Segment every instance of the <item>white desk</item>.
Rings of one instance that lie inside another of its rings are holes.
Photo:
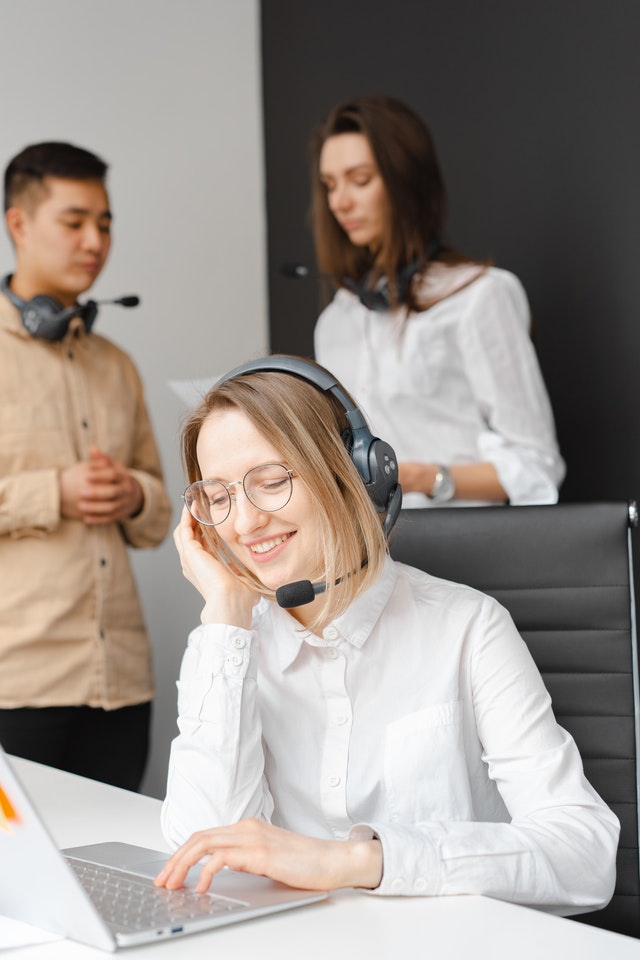
[[[528,909],[481,897],[414,898],[380,898],[357,892],[347,891],[331,896],[329,900],[287,912],[116,954],[134,960],[170,960],[187,955],[190,960],[228,960],[343,960],[357,957],[366,960],[403,960],[415,957],[430,960],[583,960],[640,960],[640,941]],[[14,765],[60,848],[109,840],[119,840],[167,850],[159,828],[160,802],[26,761],[14,760]],[[109,955],[70,941],[59,941],[0,952],[0,960],[102,960]]]

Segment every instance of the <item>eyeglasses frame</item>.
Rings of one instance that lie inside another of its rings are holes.
[[[249,469],[242,478],[225,484],[221,480],[205,479],[189,483],[181,495],[189,512],[195,521],[205,526],[218,526],[225,522],[230,516],[232,504],[236,498],[231,492],[230,487],[240,485],[248,501],[259,511],[269,513],[277,512],[285,507],[290,502],[293,492],[293,479],[298,476],[293,470],[280,463],[274,462],[268,462]],[[288,497],[285,503],[274,509],[270,510],[257,506],[248,493],[245,486],[247,476],[254,471],[268,466],[276,466],[281,468],[288,476],[290,484]],[[193,487],[202,487],[208,483],[217,483],[226,490],[229,500],[229,509],[224,518],[214,523],[208,523],[195,516],[192,512],[187,501],[187,492]]]

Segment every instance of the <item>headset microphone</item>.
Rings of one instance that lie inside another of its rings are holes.
[[[135,295],[128,295],[112,300],[100,300],[95,302],[99,304],[114,304],[123,306],[129,308],[138,306],[140,303],[140,298]]]
[[[325,592],[327,586],[325,582],[321,582],[313,584],[308,580],[302,580],[285,584],[276,590],[276,600],[279,606],[286,609],[293,608],[313,602],[317,595]]]
[[[77,304],[64,309],[55,315],[55,319],[57,323],[61,324],[77,315],[83,317],[88,332],[94,321],[97,314],[97,309],[99,305],[120,305],[127,308],[139,306],[140,298],[135,295],[128,295],[119,298],[113,299],[87,300],[84,304]],[[35,311],[34,316],[37,323],[39,319],[37,308],[30,307],[30,309]],[[25,312],[25,326],[28,325],[26,310]]]
[[[96,318],[99,304],[114,304],[126,307],[134,307],[139,305],[141,299],[135,295],[128,295],[115,299],[91,300],[65,308],[55,297],[42,294],[25,301],[10,289],[11,274],[0,279],[0,290],[19,311],[23,325],[33,337],[50,341],[59,341],[67,334],[71,319],[79,315],[83,320],[86,332],[89,333]]]
[[[375,287],[369,287],[366,276],[363,280],[357,281],[349,277],[340,277],[320,272],[313,271],[303,263],[286,262],[280,265],[279,271],[284,277],[298,279],[326,279],[340,283],[358,297],[360,301],[369,311],[386,312],[392,308],[392,297],[386,277],[379,277]],[[424,267],[417,259],[398,270],[396,277],[396,298],[395,303],[403,303],[408,296],[414,276]]]
[[[276,590],[276,600],[278,605],[286,609],[293,608],[312,602],[316,596],[326,591],[327,587],[327,582],[321,582],[313,583],[308,580],[302,580],[285,584]],[[362,569],[368,564],[368,559],[364,558],[361,564]],[[336,586],[342,582],[343,578],[340,577],[334,581]]]
[[[303,263],[285,262],[280,265],[279,272],[284,277],[297,279],[325,279],[334,280],[338,278],[328,274],[315,271]]]

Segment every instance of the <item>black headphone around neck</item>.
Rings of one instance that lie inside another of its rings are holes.
[[[342,284],[359,298],[362,304],[370,311],[388,312],[393,306],[387,276],[381,276],[375,287],[369,286],[369,273],[361,280],[357,281],[347,277],[341,277]],[[397,270],[396,277],[395,304],[403,304],[407,302],[413,278],[424,269],[429,262],[434,260],[442,248],[441,240],[436,236],[431,241],[426,260],[414,260]]]
[[[14,306],[19,310],[23,325],[33,337],[50,341],[59,341],[67,334],[71,319],[76,316],[81,316],[87,333],[89,333],[97,316],[98,308],[96,302],[92,300],[66,308],[54,297],[42,294],[25,301],[12,291],[9,286],[12,275],[6,275],[0,282],[0,289]]]
[[[342,282],[346,288],[356,295],[367,309],[372,311],[385,312],[390,310],[392,305],[387,276],[382,276],[375,287],[368,286],[368,276],[359,282],[347,277],[343,277]],[[422,269],[422,265],[417,261],[413,261],[397,271],[396,279],[396,303],[401,304],[405,302],[414,276]]]
[[[324,393],[331,393],[341,404],[350,427],[343,435],[342,439],[353,463],[364,483],[368,494],[378,513],[386,514],[383,526],[384,534],[388,537],[398,517],[402,503],[402,491],[398,481],[398,467],[395,452],[387,442],[373,436],[361,411],[348,397],[336,379],[327,371],[300,358],[280,354],[248,362],[234,369],[222,377],[216,384],[219,385],[236,377],[258,372],[280,372],[295,376],[310,383]]]

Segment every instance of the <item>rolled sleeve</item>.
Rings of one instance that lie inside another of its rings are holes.
[[[135,517],[125,520],[122,525],[128,543],[132,546],[138,548],[144,548],[157,546],[162,542],[167,533],[171,518],[171,506],[163,483],[161,479],[139,470],[133,469],[130,473],[140,485],[143,496],[143,507]]]
[[[527,449],[512,444],[503,435],[490,431],[484,431],[478,438],[479,459],[493,464],[511,505],[555,504],[558,500],[558,491],[565,474],[564,463],[560,456],[543,450]]]
[[[36,531],[52,532],[58,527],[60,520],[60,487],[58,471],[54,469],[44,469],[25,472],[6,477],[0,483],[0,535],[9,534],[15,536]]]

